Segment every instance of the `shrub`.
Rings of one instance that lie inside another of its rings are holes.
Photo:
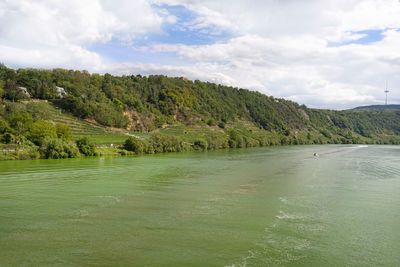
[[[324,135],[325,137],[330,138],[332,137],[328,130],[324,129],[322,129],[321,128],[320,133]]]
[[[138,154],[149,153],[149,144],[147,141],[137,138],[133,137],[129,137],[125,142],[124,145],[124,149],[126,150],[135,152],[135,154]]]
[[[199,139],[194,142],[193,146],[195,150],[206,150],[208,147],[208,142],[206,140],[202,139]]]
[[[11,130],[11,129],[8,123],[4,119],[0,117],[0,134],[7,133],[5,132],[10,132]]]
[[[178,137],[160,134],[156,134],[151,137],[151,142],[155,153],[168,152],[177,152],[186,151],[190,149],[190,145],[182,140],[182,139]]]
[[[79,151],[76,145],[71,142],[66,141],[61,139],[56,139],[48,137],[46,137],[43,141],[41,145],[40,150],[41,154],[46,158],[58,159],[59,158],[71,158],[78,157],[79,155]]]
[[[290,144],[290,139],[288,137],[284,136],[281,138],[281,145],[286,145]]]
[[[56,126],[56,131],[57,137],[66,140],[71,140],[72,136],[72,134],[71,130],[69,126],[61,123],[57,123]]]
[[[210,126],[215,126],[216,124],[215,120],[212,118],[211,118],[207,121],[207,125]]]
[[[86,156],[92,156],[96,155],[95,149],[95,145],[89,138],[85,137],[82,138],[77,140],[76,143],[78,148],[80,152]]]
[[[57,137],[56,128],[51,124],[45,121],[41,120],[40,120],[33,123],[28,134],[28,136],[29,140],[36,144],[40,146],[46,137],[55,138]]]
[[[207,138],[208,148],[206,149],[211,150],[213,150],[223,148],[227,148],[229,147],[228,140],[227,138],[221,137],[214,137],[216,136]]]
[[[14,135],[10,133],[4,133],[6,134],[2,135],[0,141],[6,144],[11,144],[16,142],[16,139]]]

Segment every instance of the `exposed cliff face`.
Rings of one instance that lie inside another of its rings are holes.
[[[300,108],[299,110],[298,108],[298,111],[305,119],[310,120],[310,119],[309,115],[304,111],[306,110],[304,110]]]

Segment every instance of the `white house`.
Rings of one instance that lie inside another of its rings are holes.
[[[67,95],[67,94],[64,88],[57,86],[56,87],[57,93],[59,97],[63,97]]]
[[[18,90],[29,97],[31,97],[30,93],[28,92],[27,88],[20,86],[16,87],[18,88]]]

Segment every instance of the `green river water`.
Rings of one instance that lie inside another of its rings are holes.
[[[400,266],[400,147],[390,146],[327,145],[323,146],[298,146],[246,149],[191,153],[173,153],[149,156],[60,160],[14,161],[0,162],[0,266],[242,266]],[[315,151],[320,157],[312,157]]]

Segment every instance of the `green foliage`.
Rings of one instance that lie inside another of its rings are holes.
[[[5,133],[10,132],[12,131],[7,121],[5,120],[1,117],[0,118],[0,134],[4,134]]]
[[[79,151],[77,147],[74,143],[65,140],[59,139],[55,139],[50,137],[46,137],[42,142],[40,149],[41,155],[42,153],[45,158],[53,159],[66,158],[72,158],[79,157]]]
[[[212,118],[207,121],[207,125],[211,126],[215,126],[216,124],[215,120]],[[223,128],[222,126],[221,128]]]
[[[325,137],[330,138],[333,136],[329,133],[330,132],[325,129],[321,129],[320,131]]]
[[[152,149],[147,141],[134,137],[129,137],[125,142],[123,148],[128,151],[132,151],[136,154],[151,153]]]
[[[69,126],[62,123],[57,123],[56,126],[56,131],[57,137],[66,140],[71,140],[72,136],[72,134],[71,130]]]
[[[14,80],[7,80],[4,89],[4,93],[5,98],[12,100],[13,102],[16,101],[29,98],[28,96],[24,94],[20,88],[19,88]]]
[[[41,120],[34,122],[30,128],[28,135],[29,140],[36,144],[40,146],[46,137],[55,138],[57,137],[56,128],[51,124],[45,121]]]
[[[0,135],[1,139],[0,140],[2,143],[8,144],[12,144],[16,143],[16,137],[12,134],[8,132],[2,135]]]
[[[145,148],[135,150],[140,153],[182,151],[200,149],[234,148],[286,144],[361,143],[398,143],[400,131],[400,110],[395,106],[388,108],[372,108],[365,111],[339,111],[311,109],[288,100],[274,98],[257,92],[197,81],[190,81],[184,78],[169,78],[163,75],[139,76],[121,76],[90,74],[85,71],[78,71],[58,69],[49,70],[23,69],[14,70],[0,64],[0,97],[4,95],[6,106],[0,106],[0,133],[2,142],[21,144],[30,139],[39,145],[47,135],[54,138],[52,127],[42,121],[51,120],[69,125],[76,138],[84,136],[97,136],[96,143],[123,143],[126,138],[123,133],[118,135],[108,134],[107,127],[129,128],[145,132],[158,132],[141,143]],[[61,108],[56,116],[49,103],[31,103],[16,102],[28,97],[20,90],[25,86],[33,98],[47,100]],[[68,140],[72,137],[65,127],[56,126],[56,133],[59,138]],[[186,127],[188,133],[180,135],[169,131],[173,126]],[[61,98],[57,95],[56,86],[64,88],[67,96]],[[84,148],[85,154],[92,155],[94,150]],[[100,127],[91,125],[93,120],[104,126]],[[43,133],[39,133],[41,128],[45,129]]]
[[[208,146],[208,142],[206,140],[202,139],[199,139],[194,142],[193,146],[195,150],[207,150]]]
[[[40,103],[30,102],[25,105],[25,110],[32,116],[34,120],[38,120],[40,119],[45,120],[49,120],[50,118],[50,112],[48,103]]]
[[[160,134],[155,134],[151,136],[151,142],[153,146],[153,149],[155,153],[169,152],[175,152],[188,151],[190,148],[190,144],[186,143],[182,138],[178,137]]]
[[[207,141],[208,146],[207,149],[211,150],[227,148],[229,147],[228,139],[223,137],[217,137],[213,136],[208,138]]]
[[[86,156],[95,156],[96,154],[95,149],[95,145],[89,138],[85,137],[82,138],[77,140],[76,143],[80,153],[81,153]]]

